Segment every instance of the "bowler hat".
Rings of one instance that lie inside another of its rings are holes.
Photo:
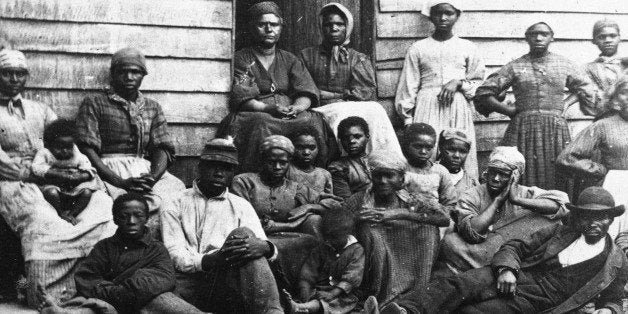
[[[625,210],[624,205],[620,205],[616,206],[612,195],[608,191],[601,187],[589,187],[582,191],[579,196],[576,204],[567,203],[566,206],[570,211],[575,213],[594,214],[598,213],[601,214],[607,214],[613,217],[619,216],[623,214]]]

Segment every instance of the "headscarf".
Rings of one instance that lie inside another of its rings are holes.
[[[430,14],[431,8],[439,4],[449,4],[452,6],[460,13],[462,12],[463,0],[431,0],[429,1],[425,1],[421,12],[424,16],[430,17]]]
[[[381,150],[372,152],[368,157],[368,161],[367,161],[370,171],[377,169],[388,169],[397,171],[401,172],[405,172],[408,166],[407,161],[397,154],[392,153],[388,151]]]
[[[610,27],[616,29],[619,34],[620,32],[619,25],[615,21],[608,19],[604,19],[596,22],[593,27],[592,35],[593,39],[601,32],[603,28],[608,27]]]
[[[331,52],[334,59],[337,63],[340,60],[345,63],[347,62],[348,52],[345,46],[350,43],[350,37],[352,33],[354,25],[354,21],[353,16],[347,8],[341,4],[334,2],[324,5],[319,12],[319,26],[322,30],[323,24],[323,14],[328,12],[330,9],[335,8],[341,12],[346,23],[346,36],[345,40],[341,45],[333,46]]]
[[[454,128],[449,128],[442,131],[439,138],[439,149],[446,141],[454,139],[459,140],[470,146],[472,142],[462,130]]]
[[[142,52],[134,48],[129,47],[118,50],[112,57],[110,70],[111,68],[112,72],[116,67],[126,65],[134,65],[139,67],[143,71],[144,75],[148,74],[146,67],[146,61],[145,57]]]
[[[273,14],[280,18],[283,22],[283,16],[280,8],[275,2],[269,1],[265,1],[263,2],[257,3],[251,6],[247,11],[247,13],[250,19],[253,20],[258,17],[265,14]]]
[[[209,141],[205,146],[200,156],[200,160],[214,161],[218,161],[227,163],[235,165],[239,164],[238,160],[238,156],[237,149],[235,146],[231,137],[226,139],[220,138],[216,138]]]
[[[517,147],[511,146],[499,146],[494,148],[489,157],[488,166],[490,168],[496,168],[513,170],[518,169],[520,174],[523,174],[525,169],[525,159],[523,155],[517,150]]]
[[[287,137],[280,135],[272,135],[267,137],[266,137],[260,146],[259,149],[260,152],[266,153],[272,149],[280,149],[286,151],[289,155],[293,155],[295,149],[293,143]]]
[[[6,49],[2,49],[0,52],[0,69],[12,68],[16,68],[24,70],[28,72],[28,68],[26,59],[25,55],[21,52],[17,50]],[[0,95],[0,99],[8,101],[7,106],[7,110],[10,115],[16,114],[15,106],[21,106],[21,94],[19,94],[11,97],[9,96]]]

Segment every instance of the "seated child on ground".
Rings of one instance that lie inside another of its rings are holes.
[[[60,119],[53,122],[45,128],[43,139],[45,148],[40,149],[35,156],[32,165],[32,171],[40,180],[40,188],[45,198],[57,211],[60,217],[76,225],[76,218],[91,200],[92,192],[102,188],[102,184],[87,157],[80,152],[75,144],[74,138],[77,127],[73,121]]]
[[[451,180],[456,190],[457,195],[460,196],[463,192],[480,184],[477,179],[472,177],[463,169],[470,150],[471,142],[463,131],[458,129],[450,128],[442,131],[439,137],[438,146],[438,162],[442,165],[449,171]]]
[[[293,133],[290,138],[294,145],[295,151],[287,173],[287,178],[305,185],[319,192],[333,193],[332,177],[328,171],[315,165],[317,161],[319,151],[317,143],[318,136],[318,131],[314,128],[308,126]]]
[[[290,304],[289,313],[350,313],[355,307],[358,300],[352,291],[362,283],[365,261],[364,249],[352,234],[355,225],[353,213],[344,209],[334,209],[328,211],[322,221],[322,233],[324,241],[311,252],[309,257],[302,267],[299,284],[299,299],[302,303],[294,301],[287,291],[282,291]]]

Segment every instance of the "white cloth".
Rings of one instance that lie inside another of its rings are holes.
[[[607,190],[613,197],[616,205],[622,205],[628,207],[628,170],[609,170],[606,176],[602,187]],[[621,231],[628,232],[628,216],[625,211],[621,216],[615,217],[613,222],[609,228],[608,232],[611,236],[614,240]]]
[[[202,271],[201,262],[204,255],[213,253],[221,248],[230,233],[235,229],[241,227],[247,227],[260,239],[267,240],[257,214],[249,202],[227,190],[219,196],[208,199],[198,188],[195,181],[192,188],[184,190],[168,201],[161,212],[161,222],[163,241],[171,256],[176,270],[186,273],[193,273]]]
[[[606,242],[605,237],[600,240],[594,244],[590,244],[586,243],[584,235],[582,235],[572,243],[558,254],[558,259],[562,267],[566,267],[572,265],[588,260],[594,257],[603,252]]]
[[[450,173],[450,178],[452,182],[453,185],[455,185],[463,178],[465,173],[463,168],[457,173]]]

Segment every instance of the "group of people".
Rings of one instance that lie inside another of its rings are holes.
[[[553,39],[552,27],[542,22],[529,26],[525,35],[531,51],[484,79],[483,61],[471,42],[454,36],[452,29],[462,12],[456,1],[431,1],[424,12],[435,26],[433,35],[409,47],[397,90],[396,109],[405,124],[397,134],[376,96],[375,73],[369,57],[348,47],[354,16],[341,4],[329,3],[319,10],[322,44],[304,49],[299,56],[276,48],[284,23],[280,8],[274,2],[260,2],[248,9],[252,45],[234,54],[235,75],[230,100],[231,113],[221,122],[217,137],[204,146],[198,162],[198,174],[190,189],[167,171],[176,153],[161,106],[138,91],[147,72],[145,57],[136,48],[123,48],[111,56],[110,88],[83,101],[74,120],[59,119],[47,105],[21,97],[30,72],[24,54],[7,48],[0,50],[0,205],[2,244],[3,291],[11,291],[19,273],[25,272],[28,305],[47,313],[114,313],[118,312],[217,313],[421,313],[452,312],[477,313],[561,313],[593,307],[597,313],[620,313],[624,287],[628,279],[628,217],[622,204],[628,202],[625,180],[628,161],[628,79],[623,76],[624,60],[618,57],[619,27],[608,19],[594,24],[593,39],[602,55],[584,70],[547,49]],[[478,173],[472,101],[480,114],[503,113],[512,119],[501,144],[492,151],[485,172]],[[578,100],[584,112],[597,118],[572,141],[563,111]],[[569,201],[570,184],[567,173],[591,179],[592,187],[582,187],[576,202]],[[512,88],[516,103],[504,101],[507,89]]]

